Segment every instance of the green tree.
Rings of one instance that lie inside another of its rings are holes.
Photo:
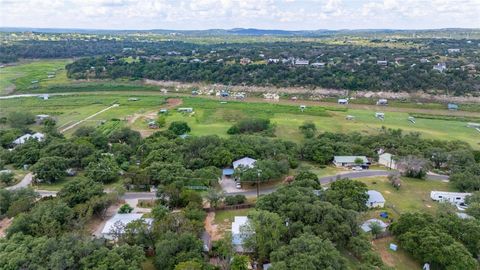
[[[108,183],[115,182],[118,178],[120,169],[117,164],[113,159],[113,157],[105,156],[101,158],[96,162],[91,162],[85,169],[87,177],[97,182]]]
[[[104,194],[103,189],[103,185],[90,179],[82,178],[78,178],[69,182],[57,193],[57,197],[62,199],[64,201],[71,207],[72,207],[78,204],[86,202],[95,196],[100,196]]]
[[[316,125],[312,122],[310,121],[306,121],[300,126],[299,127],[300,132],[304,135],[305,138],[309,139],[314,137],[317,131]]]
[[[54,156],[50,157],[46,157],[40,158],[36,164],[32,167],[32,171],[35,176],[35,181],[42,182],[52,183],[57,182],[63,180],[66,176],[67,162],[65,158]]]
[[[118,213],[123,214],[130,213],[134,210],[133,209],[129,204],[124,204],[119,208]]]
[[[188,233],[174,233],[168,232],[162,236],[160,240],[157,242],[156,249],[155,265],[158,269],[173,270],[178,263],[193,260],[202,260],[202,241],[198,239],[195,235]]]
[[[7,186],[9,186],[14,180],[14,174],[11,172],[1,172],[0,175],[0,183],[2,183]]]
[[[327,191],[325,191],[325,196],[326,200],[334,204],[341,206],[342,208],[355,210],[356,211],[363,211],[367,209],[366,203],[368,199],[367,188],[366,184],[362,182],[348,179],[341,179],[332,183]]]
[[[232,261],[230,267],[231,270],[247,270],[249,269],[248,262],[249,264],[249,259],[247,256],[243,255],[234,255],[232,259]]]
[[[171,122],[169,127],[168,130],[172,131],[174,134],[179,135],[185,134],[190,132],[191,130],[187,123],[182,121],[173,121],[175,122]]]
[[[269,254],[281,244],[281,239],[287,230],[284,220],[280,216],[275,213],[259,210],[261,211],[255,211],[249,214],[249,224],[241,233],[245,235],[244,248],[254,251],[254,253],[259,260],[262,261],[269,259]]]
[[[376,239],[381,232],[382,234],[383,229],[380,224],[376,222],[373,222],[369,224],[370,231],[371,233],[374,237]]]
[[[346,269],[347,265],[346,260],[329,240],[325,240],[319,237],[312,235],[302,235],[297,238],[292,239],[288,245],[285,245],[272,252],[271,256],[272,264],[272,268],[276,270],[301,269],[313,270],[318,269]]]
[[[29,112],[19,111],[14,111],[10,113],[9,113],[7,117],[7,120],[9,124],[12,128],[23,128],[27,126],[28,125],[35,123],[35,118],[33,114]]]

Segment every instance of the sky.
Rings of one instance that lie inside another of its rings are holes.
[[[466,28],[480,28],[480,0],[62,0],[0,0],[0,27],[68,28],[97,29],[163,29],[186,30],[249,28],[296,30],[339,29],[430,29],[459,27]]]

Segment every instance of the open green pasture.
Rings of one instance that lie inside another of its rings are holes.
[[[6,94],[18,90],[32,90],[57,84],[64,84],[68,82],[66,74],[65,65],[69,63],[72,60],[59,59],[54,60],[34,60],[26,62],[21,62],[15,65],[4,67],[0,69],[0,94]]]

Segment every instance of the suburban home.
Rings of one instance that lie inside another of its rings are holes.
[[[334,156],[334,158],[333,162],[335,166],[340,167],[352,167],[359,166],[363,168],[368,168],[371,163],[368,160],[366,156]],[[357,163],[354,161],[359,160],[363,161],[361,163]]]
[[[367,193],[369,196],[369,197],[366,204],[368,208],[374,208],[378,207],[383,208],[386,201],[385,200],[383,196],[380,192],[373,190],[368,190]]]
[[[46,114],[40,114],[35,116],[35,121],[37,124],[41,124],[46,120],[50,118],[50,116]]]
[[[234,251],[240,253],[249,252],[244,249],[243,244],[247,236],[253,232],[247,232],[249,221],[247,216],[235,216],[234,218],[234,222],[232,222],[232,243]]]
[[[102,230],[100,236],[106,239],[111,240],[115,240],[115,234],[124,232],[121,228],[132,222],[138,220],[142,219],[148,224],[150,225],[154,222],[152,218],[142,218],[143,214],[138,213],[134,213],[124,214],[117,213],[111,218],[107,221]],[[115,231],[119,229],[121,231]]]
[[[446,70],[447,68],[446,63],[442,62],[444,63],[437,63],[437,64],[433,66],[433,70],[438,70],[436,71],[442,72]]]
[[[383,66],[387,66],[388,65],[388,61],[386,60],[377,60],[377,65]]]
[[[256,160],[249,157],[244,157],[244,158],[237,160],[233,162],[233,168],[236,169],[241,166],[244,168],[253,168],[255,164]]]
[[[430,195],[432,200],[442,202],[449,202],[452,204],[464,204],[465,202],[466,197],[470,196],[472,194],[470,193],[449,192],[439,191],[431,191]]]
[[[280,62],[280,59],[276,58],[269,58],[268,61],[269,64],[276,64]]]
[[[349,104],[348,103],[348,99],[338,99],[337,103],[343,105]]]
[[[391,169],[396,169],[397,165],[396,166],[396,161],[392,158],[395,156],[389,153],[382,153],[384,154],[380,154],[379,157],[378,163],[382,165]]]
[[[45,137],[45,135],[41,133],[37,132],[37,133],[32,134],[34,135],[28,134],[23,135],[12,142],[14,143],[12,144],[19,145],[24,144],[26,141],[30,139],[34,139],[38,141],[43,141]]]
[[[326,66],[326,63],[322,62],[314,62],[316,63],[312,63],[311,66],[317,68],[322,68]]]
[[[309,65],[309,61],[308,60],[300,59],[296,59],[294,64],[297,66],[305,66]]]
[[[449,54],[454,53],[459,53],[460,51],[460,49],[458,48],[449,48],[451,49],[447,49],[447,51]]]
[[[178,108],[177,111],[180,112],[184,112],[189,113],[193,112],[193,108],[187,107],[189,108]]]
[[[363,231],[366,232],[370,232],[371,230],[371,229],[370,225],[374,223],[378,224],[382,229],[382,232],[385,231],[388,226],[388,225],[381,220],[377,219],[370,219],[366,221],[360,226]]]
[[[447,106],[448,110],[458,110],[459,108],[459,106],[458,105],[453,103],[449,103]]]

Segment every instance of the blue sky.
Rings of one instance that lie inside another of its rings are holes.
[[[299,30],[328,29],[355,29],[378,28],[417,29],[455,27],[480,28],[480,0],[176,0],[17,0],[0,0],[0,26],[5,27],[95,28],[100,29],[199,29],[249,27],[253,28]]]

